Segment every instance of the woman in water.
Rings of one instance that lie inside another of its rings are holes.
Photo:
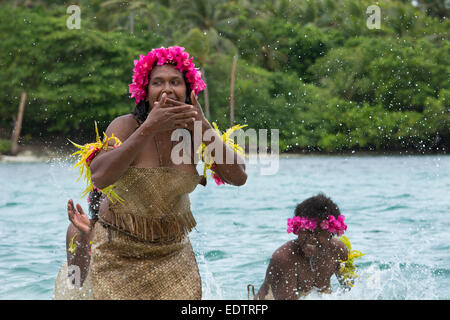
[[[90,192],[88,197],[89,207],[89,216],[85,214],[80,204],[75,207],[72,199],[69,199],[67,205],[68,217],[71,223],[67,229],[66,238],[66,242],[67,262],[63,265],[58,274],[57,280],[55,283],[55,288],[54,299],[87,299],[92,298],[92,294],[91,283],[83,287],[85,281],[88,274],[91,254],[91,246],[94,234],[93,232],[95,224],[98,219],[98,214],[101,200],[103,200],[103,194],[96,189]]]
[[[292,232],[298,236],[296,240],[289,241],[276,250],[273,254],[267,269],[265,279],[255,298],[257,300],[265,299],[270,300],[294,300],[308,294],[311,290],[315,289],[323,293],[330,293],[330,279],[335,273],[340,280],[340,261],[346,261],[349,253],[343,242],[333,236],[343,234],[347,227],[337,205],[329,198],[322,194],[309,198],[296,206],[294,218],[288,220],[288,233]]]
[[[188,129],[192,135],[198,135],[203,139],[205,133],[212,129],[197,100],[197,94],[205,87],[200,74],[183,48],[175,47],[154,49],[135,63],[133,82],[130,86],[131,97],[136,99],[136,107],[132,113],[114,119],[105,131],[108,137],[113,135],[123,142],[119,147],[109,144],[107,150],[100,150],[90,163],[93,184],[101,190],[114,184],[114,190],[121,200],[114,202],[106,197],[101,202],[97,223],[90,225],[79,246],[89,242],[92,236],[92,256],[84,261],[88,271],[82,289],[87,297],[95,299],[201,299],[201,281],[198,268],[188,235],[196,223],[190,209],[189,195],[203,179],[197,172],[194,156],[197,146],[193,145],[187,156],[192,160],[180,164],[171,157],[173,145],[171,137],[173,131],[179,128]],[[247,178],[243,159],[231,148],[222,142],[219,136],[215,135],[215,147],[210,155],[214,161],[214,173],[227,183],[238,186],[245,184]],[[68,202],[69,211],[74,211],[73,203]],[[59,297],[55,287],[55,298]],[[211,141],[201,141],[207,144]]]

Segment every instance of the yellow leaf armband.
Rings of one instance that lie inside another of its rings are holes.
[[[353,250],[349,239],[345,236],[340,236],[342,237],[337,238],[342,241],[347,248],[349,252],[348,256],[347,261],[339,260],[340,264],[341,262],[339,274],[343,279],[344,283],[350,287],[354,287],[354,281],[358,276],[356,272],[357,267],[354,263],[355,260],[360,258],[365,255],[359,251]]]
[[[114,139],[114,143],[113,147],[114,149],[121,145],[121,141],[113,134],[109,138],[104,132],[103,135],[104,135],[103,142],[100,138],[98,131],[97,123],[95,121],[96,142],[91,143],[83,145],[76,144],[69,139],[72,144],[79,149],[71,155],[78,156],[78,161],[73,168],[78,167],[80,175],[77,181],[84,175],[84,179],[86,183],[87,187],[83,192],[81,196],[82,197],[86,196],[89,192],[95,189],[99,190],[109,198],[113,203],[116,201],[123,203],[123,199],[115,193],[113,189],[115,185],[114,184],[101,189],[95,187],[91,179],[90,163],[101,150],[107,150],[109,142]]]
[[[71,240],[69,244],[69,246],[68,251],[72,253],[73,254],[77,253],[76,252],[77,246],[74,242],[75,237],[79,234],[78,233],[74,235]]]
[[[206,174],[207,170],[211,170],[211,176],[219,186],[220,185],[226,183],[214,172],[215,168],[214,160],[212,156],[205,143],[202,143],[198,148],[196,152],[198,155],[200,160],[202,160],[205,164],[203,172],[203,175],[206,179]],[[222,139],[223,143],[228,146],[241,156],[245,157],[244,149],[240,146],[234,142],[234,140],[231,136],[234,132],[247,126],[248,125],[236,125],[228,129],[222,133],[215,122],[212,122],[213,127],[218,136]]]

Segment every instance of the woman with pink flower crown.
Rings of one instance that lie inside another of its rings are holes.
[[[190,162],[174,163],[171,155],[175,142],[170,138],[175,129],[186,129],[203,137],[204,132],[212,130],[197,99],[198,94],[206,87],[199,69],[194,67],[193,59],[182,47],[174,46],[167,48],[156,48],[134,61],[133,78],[128,90],[137,103],[134,111],[113,120],[106,130],[104,143],[99,142],[99,148],[89,147],[85,159],[92,184],[106,195],[102,197],[97,221],[91,222],[83,212],[81,206],[75,207],[72,200],[68,204],[69,219],[73,222],[68,231],[67,239],[78,239],[79,243],[73,247],[72,261],[78,261],[75,266],[69,266],[69,278],[66,272],[60,272],[55,284],[54,299],[82,298],[87,299],[201,299],[202,291],[199,270],[189,239],[189,232],[197,225],[190,208],[189,194],[200,184],[205,184],[205,178],[197,173],[195,158],[197,147],[191,143]],[[219,144],[225,161],[213,161],[214,180],[237,186],[245,184],[247,177],[242,157],[216,135],[214,142]],[[81,279],[78,288],[74,288],[77,268]],[[199,129],[200,133],[194,132],[194,121]],[[216,160],[212,150],[209,156]],[[207,144],[211,141],[199,141]]]
[[[324,293],[330,293],[330,279],[335,273],[340,278],[340,261],[347,261],[349,252],[345,244],[333,235],[341,236],[347,228],[344,221],[345,217],[341,215],[338,206],[323,193],[305,200],[296,207],[294,217],[287,220],[287,232],[296,234],[297,238],[286,243],[276,250],[273,254],[267,269],[265,279],[254,299],[261,300],[294,300],[306,295],[314,289]]]

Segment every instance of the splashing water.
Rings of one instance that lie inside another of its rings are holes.
[[[316,291],[312,292],[307,296],[302,299],[307,300],[376,300],[380,299],[403,300],[439,299],[439,296],[435,294],[438,290],[437,281],[434,274],[433,269],[422,265],[406,264],[397,262],[390,264],[375,264],[365,267],[360,270],[358,279],[356,280],[355,285],[351,290],[346,290],[340,287],[336,280],[332,282],[332,294],[323,294]]]
[[[205,188],[200,186],[191,194],[191,206],[198,225],[190,236],[201,274],[204,299],[247,299],[247,284],[254,284],[257,291],[263,282],[269,260],[273,252],[285,242],[294,238],[286,233],[286,219],[291,216],[297,203],[319,192],[324,192],[338,204],[348,223],[348,236],[354,248],[367,254],[357,262],[359,275],[352,290],[346,291],[340,288],[336,278],[332,278],[332,294],[311,293],[304,299],[450,299],[450,236],[447,231],[450,226],[448,190],[450,186],[450,156],[438,156],[396,157],[352,155],[348,157],[326,156],[306,156],[280,160],[280,171],[274,176],[261,176],[258,166],[247,165],[248,180],[245,186],[238,188],[229,185],[218,187],[209,182]],[[66,258],[65,237],[68,224],[66,206],[69,197],[87,209],[86,199],[80,199],[84,183],[76,181],[79,172],[72,170],[73,162],[57,161],[52,163],[0,164],[0,179],[8,183],[0,195],[0,299],[50,299],[58,270]]]

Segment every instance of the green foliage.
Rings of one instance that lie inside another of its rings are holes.
[[[446,0],[418,0],[418,4],[420,8],[425,11],[427,15],[438,17],[441,19],[444,19],[449,16],[449,9]]]
[[[344,99],[359,102],[379,103],[389,110],[411,110],[422,111],[427,97],[436,97],[440,89],[447,81],[449,66],[444,60],[450,58],[448,42],[439,43],[438,47],[425,39],[415,41],[411,39],[401,39],[397,40],[372,38],[360,38],[347,41],[346,46],[330,50],[328,55],[320,59],[310,70],[314,75],[316,81],[336,95]]]
[[[185,47],[186,51],[190,53],[195,59],[194,63],[200,63],[200,65],[204,65],[208,56],[210,49],[210,40],[207,33],[203,33],[197,28],[192,28],[189,32],[180,42],[181,46]]]
[[[155,47],[161,40],[155,36],[151,42],[111,32],[106,33],[86,28],[71,30],[66,28],[66,16],[54,17],[40,9],[26,10],[13,10],[6,7],[1,13],[1,20],[6,22],[0,24],[0,33],[2,37],[0,47],[0,58],[3,76],[0,82],[0,91],[8,93],[0,97],[0,104],[6,107],[1,109],[2,124],[8,123],[13,115],[17,113],[18,103],[21,92],[25,90],[28,94],[22,131],[36,135],[55,133],[66,134],[75,130],[91,130],[94,119],[100,122],[109,122],[112,118],[130,111],[133,107],[132,101],[128,98],[127,83],[131,82],[133,60],[141,53],[147,52],[148,44]]]
[[[314,26],[303,26],[296,24],[292,24],[279,18],[272,18],[268,21],[262,18],[257,18],[250,21],[246,27],[240,31],[240,37],[247,40],[239,43],[239,49],[243,57],[253,63],[261,66],[271,71],[276,71],[278,70],[287,72],[294,71],[302,78],[308,78],[307,70],[315,61],[319,57],[324,56],[328,48],[327,42],[328,42],[327,36],[319,29]],[[272,26],[267,29],[267,25]]]
[[[9,140],[4,139],[0,139],[0,154],[5,153],[6,153],[10,152],[11,148],[11,141]]]
[[[281,150],[317,150],[331,152],[360,149],[365,150],[406,149],[427,150],[450,146],[450,91],[448,77],[450,73],[450,45],[448,41],[449,24],[442,1],[420,1],[417,8],[408,1],[388,0],[376,3],[381,7],[381,30],[367,28],[367,6],[375,4],[369,0],[355,0],[205,1],[155,1],[79,0],[72,3],[81,6],[81,30],[69,30],[66,26],[66,1],[17,1],[17,8],[13,8],[11,1],[0,1],[0,100],[0,127],[9,128],[18,108],[21,92],[26,90],[27,98],[22,133],[31,136],[73,135],[92,136],[93,121],[97,120],[103,129],[113,118],[133,110],[134,102],[129,99],[128,85],[131,81],[133,60],[158,46],[183,45],[194,57],[194,62],[206,73],[212,121],[216,121],[222,129],[230,126],[230,75],[234,53],[238,55],[234,92],[235,122],[256,129],[279,129]]]

